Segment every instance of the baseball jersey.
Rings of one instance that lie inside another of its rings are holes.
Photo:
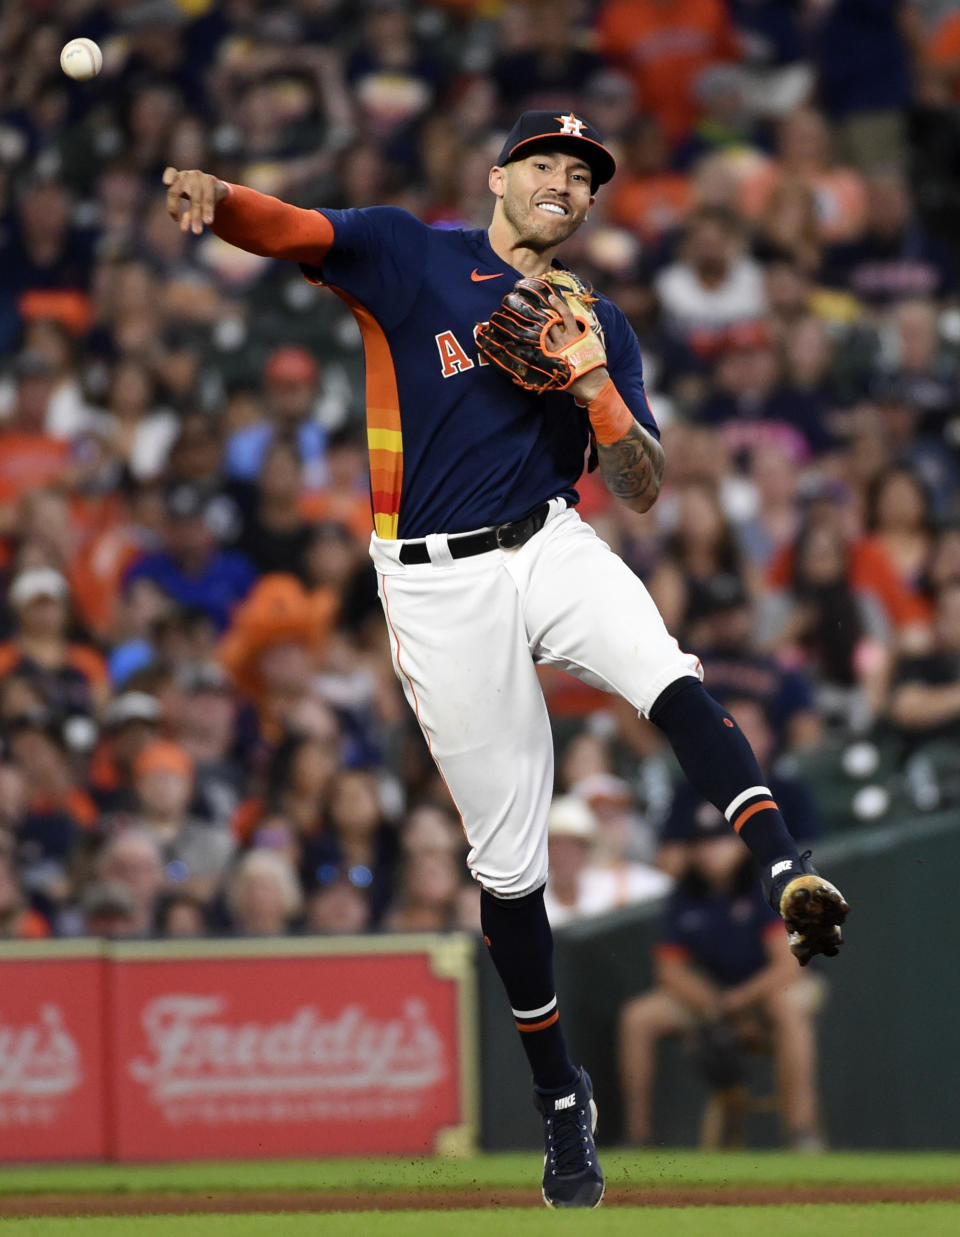
[[[361,329],[365,349],[368,441],[375,530],[383,538],[418,538],[433,533],[457,533],[521,518],[551,497],[562,496],[572,504],[579,500],[574,484],[582,472],[590,434],[586,409],[566,392],[526,392],[478,354],[474,334],[522,274],[494,253],[485,230],[434,229],[398,207],[321,211],[333,227],[334,240],[320,267],[301,265],[307,279],[327,285],[351,307]],[[655,436],[660,436],[645,397],[639,344],[622,311],[601,296],[593,307],[601,326],[611,379],[638,423]]]
[[[769,961],[765,940],[767,933],[784,930],[782,920],[766,903],[758,883],[727,893],[713,893],[704,890],[695,881],[688,879],[678,885],[668,902],[656,951],[662,956],[680,957],[701,969],[718,983],[733,986],[744,982],[762,969]]]

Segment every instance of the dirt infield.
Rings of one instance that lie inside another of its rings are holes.
[[[373,1192],[364,1194],[353,1191],[197,1193],[75,1194],[40,1194],[0,1196],[0,1217],[86,1216],[217,1213],[233,1214],[305,1212],[484,1209],[543,1206],[539,1191],[528,1189],[483,1190],[470,1188]],[[960,1202],[960,1187],[940,1186],[807,1185],[803,1186],[712,1187],[672,1188],[614,1186],[608,1190],[603,1206],[620,1207],[683,1207],[713,1205],[792,1205],[815,1203],[897,1203]]]

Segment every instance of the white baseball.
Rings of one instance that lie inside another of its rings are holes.
[[[100,47],[93,40],[81,37],[69,41],[63,48],[60,55],[60,65],[64,73],[74,80],[83,81],[89,80],[96,76],[102,68],[103,58]]]

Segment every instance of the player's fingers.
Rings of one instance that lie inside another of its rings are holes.
[[[171,185],[178,173],[177,169],[168,165],[165,169],[162,175],[162,183],[167,186]]]
[[[558,324],[553,326],[548,332],[546,336],[546,341],[549,347],[555,351],[561,348],[567,341],[567,333],[564,327]]]
[[[216,179],[212,176],[206,176],[204,179],[203,208],[202,218],[204,224],[208,225],[213,222],[214,214],[216,203],[216,188],[217,184]]]
[[[564,297],[551,293],[549,299],[551,305],[561,317],[565,331],[577,332],[577,327],[576,320]]]
[[[175,174],[168,179],[165,171],[164,176],[164,183],[168,184],[166,199],[168,213],[174,221],[180,221],[180,207],[182,175],[174,169],[168,169],[168,172],[172,170]]]
[[[204,223],[204,189],[203,178],[200,174],[194,173],[190,209],[190,225],[193,233],[197,235],[202,234]]]

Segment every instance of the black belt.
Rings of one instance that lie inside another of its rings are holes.
[[[518,520],[499,525],[487,530],[471,534],[449,536],[447,543],[451,556],[455,559],[487,552],[496,549],[512,549],[522,545],[544,526],[550,509],[550,502],[546,502],[528,515]],[[431,562],[425,541],[404,542],[400,549],[400,562],[406,565]]]

